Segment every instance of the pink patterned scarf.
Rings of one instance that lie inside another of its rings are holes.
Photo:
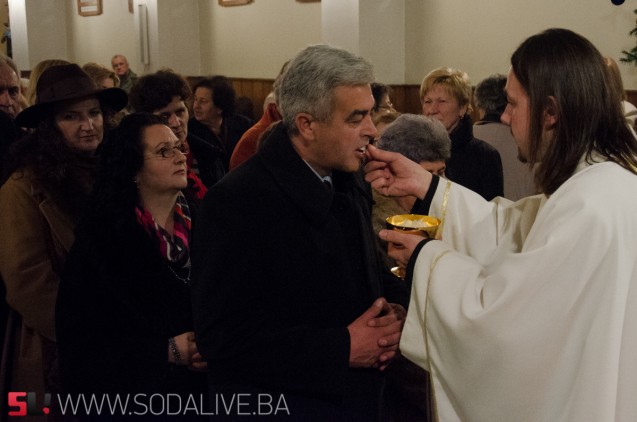
[[[174,215],[173,234],[172,236],[164,229],[157,224],[149,211],[138,206],[135,209],[137,220],[148,233],[158,246],[161,254],[167,261],[181,267],[189,266],[189,245],[192,222],[191,223],[190,211],[186,200],[181,192],[177,198]]]

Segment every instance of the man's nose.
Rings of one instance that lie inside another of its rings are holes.
[[[373,122],[371,115],[372,114],[368,114],[364,119],[365,125],[362,134],[365,136],[369,137],[371,143],[374,138],[378,135],[378,132],[376,127]]]

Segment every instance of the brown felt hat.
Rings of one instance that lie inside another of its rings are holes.
[[[37,82],[36,91],[36,103],[24,110],[16,116],[16,124],[20,127],[34,128],[51,112],[54,104],[68,100],[78,99],[89,96],[96,96],[102,106],[106,106],[115,112],[124,108],[128,101],[126,92],[119,88],[100,89],[90,77],[76,64],[70,64],[50,67],[44,71]]]

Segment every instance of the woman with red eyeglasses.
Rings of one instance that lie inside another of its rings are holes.
[[[159,117],[145,113],[134,113],[124,118],[111,139],[103,146],[92,205],[76,232],[76,242],[69,255],[60,287],[56,312],[62,384],[68,393],[148,393],[204,394],[206,385],[205,373],[206,363],[202,361],[195,343],[190,298],[190,252],[192,220],[194,216],[193,202],[183,193],[187,185],[186,146]]]

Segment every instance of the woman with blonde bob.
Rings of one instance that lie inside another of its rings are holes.
[[[116,73],[112,70],[100,64],[93,62],[88,62],[83,65],[82,68],[94,81],[98,86],[104,89],[109,88],[116,87],[120,87],[120,80]]]
[[[29,76],[29,80],[25,96],[28,105],[34,105],[36,102],[36,94],[37,84],[40,77],[44,71],[51,67],[72,64],[68,61],[63,59],[45,59],[36,64],[31,71]]]
[[[433,70],[425,76],[420,88],[420,98],[424,115],[435,118],[442,122],[450,136],[452,142],[451,151],[451,157],[448,161],[446,173],[450,179],[470,189],[489,200],[497,196],[503,196],[503,177],[501,160],[498,151],[483,141],[473,137],[473,124],[470,114],[472,110],[471,102],[472,90],[468,75],[462,71],[445,67]]]
[[[94,81],[97,86],[103,89],[111,88],[115,87],[120,88],[120,79],[114,71],[100,64],[93,62],[88,62],[83,65],[82,68],[89,76]],[[109,121],[112,127],[117,127],[122,119],[127,113],[125,109],[115,112],[109,113],[106,117]]]

